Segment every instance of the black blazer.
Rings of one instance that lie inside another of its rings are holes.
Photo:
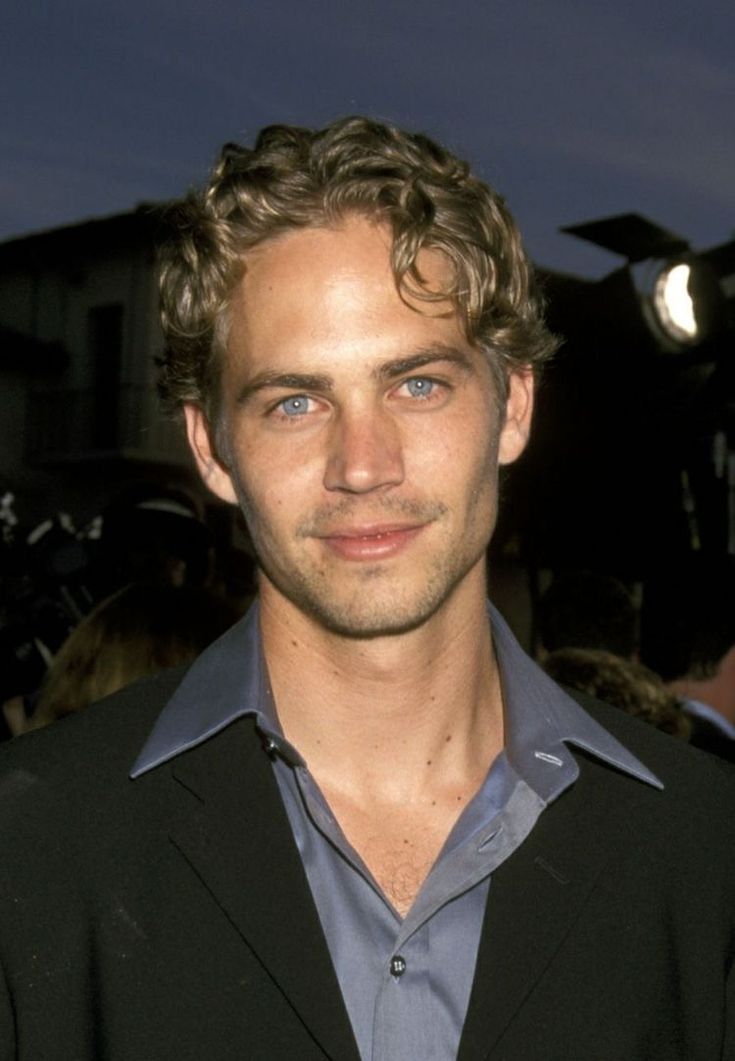
[[[250,720],[239,720],[201,746],[131,782],[126,776],[154,720],[181,675],[172,672],[133,687],[77,717],[0,749],[0,1061],[225,1061],[359,1061],[356,1047],[307,881],[267,758]],[[665,782],[662,793],[580,753],[579,781],[544,812],[530,836],[493,876],[470,1003],[459,1052],[460,1061],[708,1061],[735,1057],[735,991],[731,972],[735,899],[735,790],[729,768],[610,709],[592,705],[589,710]]]

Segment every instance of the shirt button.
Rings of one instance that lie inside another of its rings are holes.
[[[406,969],[406,961],[402,956],[398,955],[392,957],[390,963],[390,971],[391,975],[397,978],[402,976]]]

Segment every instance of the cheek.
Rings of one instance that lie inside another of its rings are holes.
[[[239,461],[241,505],[246,511],[247,518],[261,526],[296,523],[314,501],[315,492],[314,484],[315,474],[313,465],[305,462],[292,452],[278,452],[269,447],[266,453],[265,447],[251,447]]]
[[[443,430],[437,430],[435,425],[428,423],[419,438],[415,439],[414,454],[416,473],[415,483],[430,489],[432,483],[457,493],[467,492],[473,495],[485,485],[494,483],[496,478],[498,451],[496,418],[486,409],[474,409],[465,415],[453,417]]]

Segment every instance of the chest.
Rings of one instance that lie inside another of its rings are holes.
[[[455,806],[439,800],[413,805],[381,804],[377,806],[363,806],[332,793],[329,799],[330,806],[348,841],[360,856],[385,895],[401,917],[407,914],[439,854],[464,805],[455,799]]]

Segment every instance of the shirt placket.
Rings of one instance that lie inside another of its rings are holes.
[[[401,926],[390,953],[386,956],[375,1002],[372,1061],[395,1061],[400,1058],[419,1058],[431,1061],[436,1057],[429,1032],[432,1025],[429,958],[431,925],[427,922],[408,935]],[[406,1029],[412,1029],[407,1040]]]

